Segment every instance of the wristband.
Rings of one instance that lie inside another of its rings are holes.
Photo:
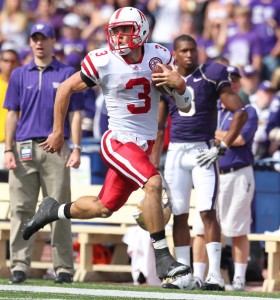
[[[182,95],[178,94],[176,90],[174,89],[172,93],[175,100],[175,102],[176,106],[180,109],[181,108],[187,108],[190,104],[193,99],[193,98],[192,94],[190,90],[186,85],[185,91]]]
[[[9,150],[5,150],[4,153],[13,152],[13,150],[11,149],[7,149]]]
[[[225,142],[221,141],[220,144],[221,147],[224,148],[228,149],[229,148],[227,144]]]

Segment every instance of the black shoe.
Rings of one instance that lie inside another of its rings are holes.
[[[165,283],[161,285],[162,288],[169,289],[180,289],[179,286],[175,285],[171,283]]]
[[[161,279],[171,278],[175,278],[180,275],[183,275],[191,273],[191,269],[190,267],[185,265],[178,262],[169,254],[170,255],[165,255],[161,257],[156,258],[156,268],[157,276]]]
[[[40,205],[38,210],[32,218],[27,224],[25,224],[23,231],[23,239],[25,240],[29,240],[31,236],[46,225],[54,221],[58,220],[58,209],[60,205],[59,205],[57,201],[50,197],[45,197]]]
[[[9,278],[9,283],[14,284],[19,284],[25,282],[26,278],[26,274],[22,271],[15,271],[11,274],[13,275]]]
[[[57,277],[54,279],[54,283],[60,283],[58,284],[69,283],[73,283],[73,276],[71,274],[62,272],[60,273],[59,273]]]

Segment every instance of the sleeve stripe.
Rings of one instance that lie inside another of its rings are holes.
[[[84,70],[88,77],[91,77],[90,71],[88,69],[84,61],[82,64],[82,69]]]
[[[172,55],[170,53],[170,58],[167,64],[171,64],[170,63],[172,59]]]
[[[90,58],[88,54],[85,59],[86,63],[88,63],[89,67],[93,72],[95,75],[97,79],[99,79],[99,75]]]

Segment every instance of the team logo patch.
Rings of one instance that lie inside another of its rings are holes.
[[[157,57],[153,57],[149,62],[149,66],[151,70],[159,63],[162,64],[162,60],[161,59]]]

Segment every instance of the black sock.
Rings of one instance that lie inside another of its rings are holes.
[[[164,230],[155,233],[151,233],[150,236],[152,240],[152,243],[154,243],[158,241],[162,240],[166,238],[165,234],[165,230],[163,229]]]
[[[64,214],[67,219],[71,219],[72,217],[72,216],[70,212],[71,204],[72,206],[73,202],[69,202],[71,203],[67,203],[64,207]]]

